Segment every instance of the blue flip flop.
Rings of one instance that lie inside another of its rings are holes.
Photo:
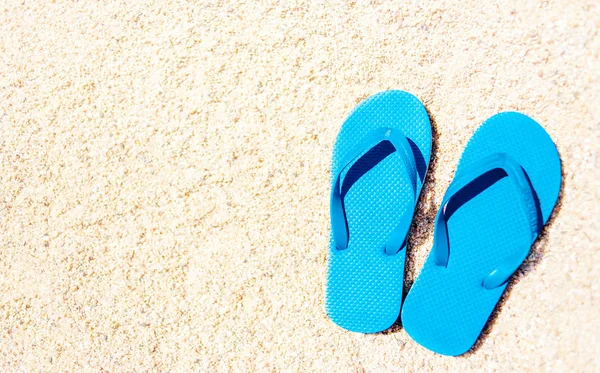
[[[332,321],[343,328],[356,332],[371,333],[385,330],[395,323],[399,315],[402,301],[403,279],[407,237],[416,205],[429,164],[431,149],[431,128],[428,115],[422,103],[411,94],[401,91],[386,91],[370,97],[361,103],[345,121],[337,137],[333,151],[330,211],[331,215],[331,232],[326,302],[327,312]]]
[[[559,156],[554,143],[542,127],[531,118],[517,112],[504,112],[491,117],[475,133],[464,150],[453,180],[446,192],[435,222],[433,247],[418,277],[406,297],[402,312],[402,324],[407,333],[419,344],[439,354],[455,356],[467,352],[476,341],[505,289],[510,278],[527,256],[542,227],[547,221],[557,201],[561,186],[561,168]]]

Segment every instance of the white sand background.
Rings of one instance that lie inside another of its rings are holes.
[[[477,371],[596,372],[600,370],[600,221],[600,55],[600,9],[598,1],[442,1],[438,2],[342,1],[59,1],[2,0],[0,8],[0,371],[106,372],[269,371]],[[470,134],[488,117],[502,110],[520,110],[542,123],[557,144],[564,167],[564,184],[558,208],[474,350],[459,358],[439,356],[415,344],[399,326],[386,333],[362,335],[340,329],[328,320],[324,308],[328,236],[329,162],[335,136],[345,117],[365,97],[385,89],[405,89],[421,99],[430,113],[436,134],[432,168],[413,229],[405,286],[413,282],[431,246],[433,217]]]

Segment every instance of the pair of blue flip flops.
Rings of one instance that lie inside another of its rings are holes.
[[[426,109],[416,97],[404,91],[386,91],[367,98],[350,115],[341,128],[333,150],[331,193],[331,231],[326,306],[330,318],[341,327],[355,332],[372,333],[385,330],[397,321],[401,312],[402,326],[415,341],[434,352],[455,356],[467,352],[476,341],[506,287],[511,276],[525,259],[558,199],[561,183],[560,159],[554,143],[542,127],[531,118],[517,112],[506,112],[492,116],[476,131],[464,150],[453,179],[445,194],[434,223],[434,243],[422,270],[402,304],[404,268],[409,231],[420,192],[423,186],[431,155],[431,126]]]

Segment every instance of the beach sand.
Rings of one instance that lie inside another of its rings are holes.
[[[4,372],[37,371],[119,372],[254,371],[454,371],[600,372],[600,220],[600,7],[598,1],[443,1],[438,4],[347,1],[124,1],[115,2],[25,1],[0,2],[0,370]],[[562,193],[552,217],[473,350],[457,358],[439,356],[414,343],[399,325],[384,333],[366,335],[347,332],[330,322],[323,307],[329,232],[329,170],[333,141],[346,116],[363,98],[386,89],[403,89],[416,95],[427,107],[434,129],[434,155],[424,194],[420,200],[408,251],[405,292],[414,280],[431,248],[434,217],[466,142],[483,121],[499,111],[518,110],[534,118],[548,131],[560,151],[564,173]]]

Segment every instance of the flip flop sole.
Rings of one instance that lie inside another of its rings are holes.
[[[530,224],[521,212],[511,180],[504,177],[483,190],[455,211],[447,223],[449,242],[449,259],[446,267],[436,264],[434,249],[429,255],[424,266],[406,298],[402,312],[402,324],[407,333],[418,343],[435,352],[446,355],[459,355],[468,351],[476,341],[505,289],[506,283],[490,290],[482,286],[482,280],[506,258],[525,248],[530,249],[530,243],[523,244],[523,237],[527,235]],[[477,161],[494,154],[505,154],[513,159],[524,169],[537,198],[539,222],[543,225],[548,219],[557,201],[561,185],[561,169],[559,155],[552,140],[542,127],[532,119],[520,113],[509,112],[498,114],[487,120],[475,133],[464,150],[455,174],[455,180],[465,174]]]
[[[401,216],[408,209],[414,209],[409,197],[412,192],[411,186],[399,158],[390,155],[394,148],[380,144],[343,175],[345,180],[341,188],[353,181],[344,199],[350,239],[346,250],[337,250],[332,236],[330,240],[326,303],[327,312],[333,322],[348,330],[365,333],[377,332],[387,329],[398,319],[402,298],[405,249],[394,255],[388,255],[383,251],[383,247]],[[332,164],[332,188],[337,175],[344,166],[342,159],[366,134],[383,127],[401,130],[408,140],[414,153],[418,174],[418,191],[420,191],[429,162],[431,150],[431,129],[428,115],[422,103],[409,93],[401,91],[386,91],[370,97],[360,104],[344,122],[334,146]],[[373,167],[370,161],[379,162]]]

